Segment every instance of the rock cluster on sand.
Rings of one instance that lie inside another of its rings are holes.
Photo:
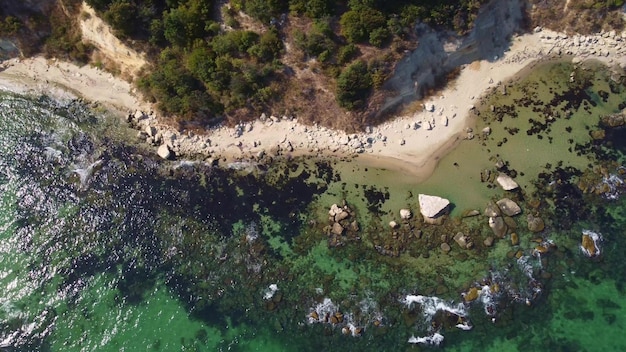
[[[540,38],[543,45],[547,50],[547,55],[568,55],[578,57],[576,58],[602,57],[606,58],[619,57],[626,55],[626,32],[618,33],[614,30],[593,35],[575,35],[571,36],[547,30],[543,30],[540,34]]]
[[[484,211],[484,215],[489,218],[488,222],[489,226],[492,230],[494,235],[499,238],[504,238],[509,229],[514,230],[517,226],[515,221],[512,217],[520,214],[522,210],[519,205],[509,198],[504,198],[499,200],[495,203],[489,202]],[[485,246],[490,246],[494,239],[485,242]]]
[[[359,240],[358,234],[359,226],[357,222],[354,218],[354,212],[344,203],[343,207],[333,203],[329,211],[329,224],[325,229],[328,236],[328,243],[330,247],[335,247],[344,245],[348,241],[352,241]]]

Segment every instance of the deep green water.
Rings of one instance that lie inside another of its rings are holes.
[[[619,111],[626,100],[624,82],[595,67],[580,68],[558,63],[536,67],[530,75],[512,82],[504,96],[497,91],[487,96],[476,120],[476,135],[487,124],[493,129],[488,137],[465,141],[442,160],[433,177],[419,185],[388,170],[367,169],[350,160],[290,160],[241,172],[192,161],[160,161],[153,151],[135,142],[135,132],[124,127],[119,118],[75,102],[57,102],[47,99],[0,93],[0,288],[0,351],[310,351],[317,350],[388,351],[441,349],[453,351],[609,351],[626,350],[625,246],[626,204],[619,184],[613,196],[581,192],[578,183],[602,184],[602,171],[622,179],[624,147],[623,130],[607,130],[607,139],[592,142],[589,132],[598,129],[599,116]],[[461,218],[466,209],[483,210],[489,201],[507,196],[520,204],[524,213],[512,218],[509,233],[490,247],[482,243],[492,233],[484,216]],[[453,203],[452,216],[441,225],[423,225],[417,202],[418,193],[441,195]],[[336,237],[327,235],[328,208],[345,200],[353,213],[349,220],[359,227]],[[507,163],[501,172],[513,173],[522,190],[506,193],[491,182],[481,182],[481,170],[497,171],[494,163],[500,158]],[[602,234],[601,256],[588,259],[579,248],[583,229]],[[480,301],[463,304],[462,292],[485,286],[492,292],[488,313]],[[409,337],[431,336],[437,331],[446,338],[440,347],[408,343]],[[534,234],[526,228],[526,214],[542,216],[547,228]],[[451,237],[461,230],[475,243],[472,249],[460,249]],[[414,218],[402,223],[399,208],[411,208]],[[428,318],[424,313],[438,303],[447,308]],[[467,332],[453,326],[462,321],[474,327]],[[443,240],[453,248],[448,254],[439,249]],[[538,256],[536,247],[549,246],[549,252]],[[387,225],[392,219],[402,224],[395,231]],[[519,244],[511,245],[510,232],[518,234]]]

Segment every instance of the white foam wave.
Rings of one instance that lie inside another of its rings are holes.
[[[444,336],[436,332],[434,334],[429,336],[419,337],[412,336],[408,339],[408,343],[417,344],[426,344],[435,346],[439,346],[444,340]]]
[[[446,301],[438,297],[433,297],[418,295],[408,295],[401,301],[405,304],[410,307],[414,303],[420,304],[422,307],[425,316],[426,316],[430,319],[440,310],[447,311],[462,317],[466,317],[467,313],[466,307],[461,303],[455,304],[446,302]]]
[[[620,194],[619,188],[625,184],[624,180],[617,175],[611,174],[611,175],[603,177],[601,184],[605,184],[609,187],[609,191],[603,193],[603,196],[608,199],[613,200],[618,199]]]
[[[334,304],[330,298],[324,298],[324,300],[316,305],[310,312],[308,316],[308,321],[310,324],[317,323],[324,320],[324,317],[329,316],[334,313],[338,311],[338,307]],[[317,319],[313,316],[317,314]]]

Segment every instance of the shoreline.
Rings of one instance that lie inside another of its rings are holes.
[[[160,122],[151,105],[140,100],[130,83],[92,66],[77,66],[70,63],[39,57],[0,61],[0,89],[23,94],[46,94],[58,99],[82,98],[88,101],[101,103],[112,110],[126,114],[127,120],[138,131],[138,137],[160,148],[181,157],[198,157],[226,163],[240,160],[256,162],[266,156],[295,156],[308,155],[315,156],[356,157],[357,161],[370,166],[395,170],[412,175],[420,182],[428,178],[436,167],[438,161],[462,140],[471,138],[476,131],[471,130],[475,122],[473,111],[487,94],[502,94],[507,82],[515,79],[529,70],[537,63],[551,58],[572,59],[574,63],[589,59],[596,59],[607,65],[618,65],[623,69],[626,65],[626,32],[619,34],[613,32],[601,33],[594,36],[568,36],[550,31],[537,29],[532,33],[522,34],[511,39],[510,47],[500,59],[476,61],[462,67],[459,76],[436,94],[423,101],[423,110],[410,115],[401,116],[357,134],[351,134],[318,126],[301,125],[293,116],[268,116],[264,114],[253,121],[232,128],[218,127],[207,131],[201,135],[190,132],[180,132]]]

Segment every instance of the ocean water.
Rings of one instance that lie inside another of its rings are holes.
[[[437,350],[464,351],[570,351],[625,350],[626,305],[625,286],[626,204],[624,198],[624,134],[622,129],[606,129],[605,139],[592,140],[601,116],[621,111],[626,100],[625,80],[593,64],[577,67],[560,62],[542,65],[507,84],[506,95],[497,89],[486,96],[475,118],[475,136],[444,157],[431,179],[419,184],[404,175],[364,166],[353,160],[294,159],[243,168],[215,167],[198,160],[163,161],[112,113],[80,103],[0,93],[0,288],[0,349],[10,351],[274,351],[352,350],[367,351]],[[483,242],[493,235],[486,216],[462,217],[469,210],[483,211],[489,202],[508,196],[522,207],[522,214],[507,218],[508,232],[489,246]],[[420,192],[447,197],[452,203],[451,215],[440,225],[424,224],[417,205]],[[511,174],[520,185],[519,191],[503,192],[485,172]],[[333,203],[346,210],[339,231],[334,234],[328,212]],[[590,259],[581,249],[583,233],[592,234],[600,254]],[[546,228],[534,233],[527,227],[527,215],[541,217]],[[461,232],[474,247],[463,250],[452,237]],[[411,209],[412,217],[403,221],[398,213],[401,208]],[[480,134],[485,125],[492,129],[489,135]]]

